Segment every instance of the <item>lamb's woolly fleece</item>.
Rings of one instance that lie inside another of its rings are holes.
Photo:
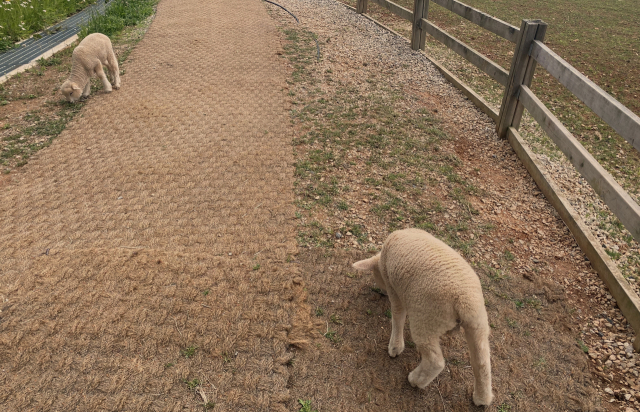
[[[103,70],[103,65],[109,70],[111,78],[114,82],[113,88],[120,89],[120,80],[118,62],[112,47],[110,39],[105,35],[98,33],[94,33],[89,35],[74,49],[72,57],[72,66],[70,78],[61,86],[62,93],[68,101],[73,102],[77,101],[81,97],[87,97],[90,93],[90,78],[94,74],[101,79],[105,92],[112,92],[112,87]]]
[[[463,327],[470,351],[470,358],[475,378],[473,400],[476,405],[488,405],[492,401],[490,356],[488,339],[490,331],[480,281],[470,265],[454,250],[426,232],[418,229],[407,229],[394,232],[385,241],[381,253],[369,259],[357,262],[352,266],[359,270],[372,270],[377,285],[386,291],[391,302],[392,318],[392,331],[389,347],[390,356],[395,357],[404,350],[403,328],[408,314],[412,338],[421,354],[422,360],[418,367],[409,374],[409,380],[412,385],[424,388],[441,372],[445,365],[439,342],[440,336],[459,325]]]

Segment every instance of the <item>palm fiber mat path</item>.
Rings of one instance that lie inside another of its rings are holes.
[[[280,47],[276,29],[260,0],[162,0],[150,30],[129,59],[121,90],[109,94],[97,93],[74,123],[14,177],[0,192],[0,411],[164,411],[203,410],[203,393],[216,410],[282,411],[289,397],[286,387],[291,344],[303,344],[308,314],[296,263],[287,263],[297,251],[292,216],[292,176],[289,125],[283,92],[284,72],[276,56]]]

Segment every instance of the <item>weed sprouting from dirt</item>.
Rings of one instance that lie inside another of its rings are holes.
[[[543,356],[535,361],[534,367],[538,369],[543,369],[545,368],[547,363],[545,358]]]
[[[188,386],[186,387],[190,390],[195,390],[201,383],[199,379],[195,379],[195,378],[191,380],[185,379],[182,381]]]
[[[191,346],[184,349],[180,352],[182,356],[186,358],[190,358],[194,357],[197,351],[198,347],[196,346]]]
[[[515,260],[515,255],[511,252],[509,250],[505,250],[504,257],[507,261],[511,262],[511,261]]]
[[[46,59],[42,58],[38,60],[38,63],[39,67],[45,67],[58,66],[62,64],[62,59],[59,55],[55,55],[48,59]]]
[[[312,409],[311,402],[310,400],[302,400],[301,398],[298,402],[301,406],[301,409],[300,407],[299,412],[319,412],[316,410]]]
[[[497,411],[500,412],[510,412],[511,410],[511,406],[505,402],[505,403],[500,404],[497,408]]]
[[[583,352],[587,354],[589,353],[589,349],[588,347],[582,340],[578,339],[576,342],[577,342],[577,344]]]
[[[340,337],[337,333],[336,331],[333,331],[328,328],[327,327],[327,331],[322,335],[331,341],[331,342],[336,344],[342,341]]]

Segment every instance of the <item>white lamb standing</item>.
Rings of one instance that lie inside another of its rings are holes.
[[[118,62],[112,47],[111,41],[106,35],[99,33],[93,33],[84,38],[74,50],[72,56],[72,66],[70,78],[61,86],[62,93],[68,101],[74,102],[80,99],[80,97],[87,97],[90,93],[90,79],[95,73],[102,81],[105,92],[112,92],[112,86],[103,70],[103,66],[107,67],[114,82],[113,88],[120,89],[120,80]]]
[[[439,342],[440,336],[458,326],[463,326],[470,353],[470,359],[475,379],[473,400],[476,405],[489,405],[493,398],[492,392],[489,338],[490,330],[480,280],[468,263],[454,250],[426,232],[418,229],[406,229],[393,232],[386,240],[380,253],[371,258],[354,263],[353,267],[362,271],[373,271],[375,282],[389,296],[392,313],[392,330],[388,350],[390,357],[398,356],[405,348],[403,333],[405,318],[409,316],[411,335],[421,355],[421,363],[409,374],[408,379],[412,386],[424,389],[443,369],[445,365]]]

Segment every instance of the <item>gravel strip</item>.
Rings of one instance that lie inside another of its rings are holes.
[[[602,246],[613,259],[621,272],[629,281],[629,283],[636,293],[640,292],[637,281],[640,276],[640,248],[638,244],[587,182],[560,151],[549,149],[548,145],[550,140],[533,121],[528,121],[523,136],[534,152],[547,175],[551,177],[583,220],[589,227]],[[638,197],[630,192],[631,197],[638,203]],[[621,183],[618,177],[613,176]]]

